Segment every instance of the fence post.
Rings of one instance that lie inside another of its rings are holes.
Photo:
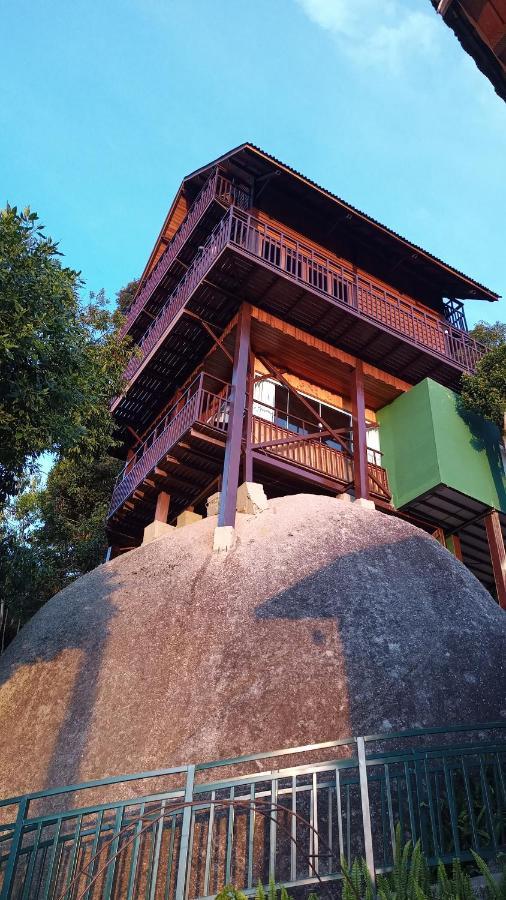
[[[25,797],[19,801],[18,811],[13,833],[11,843],[1,894],[1,900],[10,900],[15,879],[18,856],[21,846],[24,826],[29,800]]]
[[[357,737],[357,744],[359,768],[360,788],[365,852],[366,862],[373,884],[375,884],[375,869],[372,836],[372,832],[368,789],[367,768],[365,750],[365,743],[363,737]]]
[[[192,817],[192,806],[190,805],[193,798],[193,793],[195,773],[195,765],[189,765],[187,769],[187,773],[184,800],[186,806],[184,806],[181,830],[180,848],[178,860],[178,869],[175,896],[175,900],[184,900],[186,893],[186,889],[187,877],[189,873],[189,864],[188,851],[191,821]]]

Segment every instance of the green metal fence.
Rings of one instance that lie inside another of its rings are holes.
[[[399,822],[405,839],[420,840],[430,861],[470,858],[471,847],[487,858],[506,848],[506,722],[368,736],[99,780],[0,801],[0,880],[2,900],[121,898],[155,900],[182,900],[212,896],[230,880],[247,892],[270,877],[291,887],[315,885],[321,894],[335,895],[341,875],[340,859],[364,855],[372,872],[386,871],[391,866],[395,827]]]

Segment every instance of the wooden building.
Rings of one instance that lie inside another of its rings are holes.
[[[433,6],[452,30],[463,48],[474,60],[477,66],[489,80],[500,97],[506,101],[506,0],[431,0]]]
[[[113,555],[142,543],[145,528],[154,522],[180,525],[218,509],[218,527],[234,527],[239,484],[261,483],[268,497],[304,492],[345,495],[374,503],[378,510],[406,517],[446,543],[506,607],[505,558],[501,528],[506,520],[506,487],[499,435],[484,422],[463,418],[457,404],[461,373],[473,371],[484,350],[467,332],[463,300],[498,300],[495,293],[421,249],[251,144],[244,144],[183,179],[153,249],[123,326],[139,347],[126,369],[124,391],[111,405],[124,448],[125,463],[114,489],[107,523]],[[454,455],[466,446],[466,465],[456,465]]]

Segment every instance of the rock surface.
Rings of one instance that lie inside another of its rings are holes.
[[[0,659],[0,797],[116,774],[401,728],[497,720],[506,717],[506,616],[470,572],[432,538],[399,519],[320,496],[300,495],[273,500],[259,516],[238,515],[236,545],[229,554],[212,554],[214,517],[175,531],[92,571],[53,598],[27,625]]]

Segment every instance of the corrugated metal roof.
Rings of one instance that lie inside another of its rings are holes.
[[[190,180],[197,175],[245,150],[249,150],[263,157],[325,195],[330,199],[338,203],[352,213],[359,216],[366,222],[383,231],[391,237],[405,244],[410,250],[423,255],[432,262],[445,269],[451,274],[463,279],[478,289],[487,294],[489,299],[494,301],[501,298],[498,294],[464,273],[448,264],[443,260],[407,239],[395,231],[357,208],[287,164],[283,162],[251,142],[245,142],[206,165],[186,176],[184,181]]]

